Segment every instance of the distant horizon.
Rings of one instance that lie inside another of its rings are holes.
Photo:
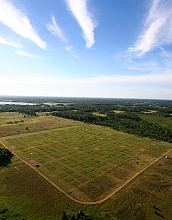
[[[0,100],[4,98],[23,98],[21,99],[26,98],[26,99],[29,98],[38,98],[42,99],[40,98],[55,99],[105,99],[114,100],[112,99],[121,100],[119,99],[124,100],[143,100],[162,101],[160,100],[165,101],[172,101],[172,99],[162,99],[154,98],[156,99],[148,98],[135,98],[119,97],[81,97],[77,96],[79,97],[67,96],[37,96],[23,95],[25,96],[19,95],[0,95]],[[9,99],[8,101],[10,101]]]

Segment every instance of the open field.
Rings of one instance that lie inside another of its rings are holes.
[[[8,219],[37,220],[61,220],[61,216],[64,209],[68,213],[75,213],[82,209],[86,214],[95,213],[100,217],[93,218],[93,220],[102,219],[99,214],[105,215],[107,220],[136,220],[140,219],[145,220],[158,220],[164,218],[170,220],[172,215],[171,205],[172,191],[171,171],[172,169],[172,160],[167,160],[162,158],[134,179],[113,196],[103,203],[96,205],[82,205],[74,202],[53,187],[33,170],[15,157],[14,157],[9,167],[0,169],[0,212],[8,209]],[[172,158],[172,153],[168,155]]]
[[[170,129],[172,129],[172,117],[164,117],[156,115],[155,114],[152,118],[152,116],[148,114],[140,114],[140,117],[143,118],[143,119],[153,123],[156,123],[162,126],[162,127],[166,127]]]
[[[79,124],[80,122],[73,121],[55,117],[52,120],[52,117],[47,114],[43,114],[39,113],[39,117],[25,117],[24,114],[15,113],[11,112],[6,112],[4,113],[0,113],[0,137],[3,137],[12,135],[16,135],[26,133],[37,132],[52,129],[66,127],[74,126]]]
[[[21,130],[20,134],[16,133],[12,135],[16,127],[12,124],[3,125],[2,121],[2,128],[1,133],[8,126],[14,128],[9,131],[10,137],[4,132],[7,136],[0,139],[0,140],[17,155],[32,166],[39,165],[40,167],[36,169],[73,198],[81,202],[98,202],[105,198],[116,189],[137,173],[143,169],[168,150],[172,148],[170,144],[164,142],[152,141],[146,138],[139,138],[133,135],[130,135],[107,128],[99,126],[89,125],[69,120],[60,119],[55,117],[41,115],[40,117],[29,118],[21,123],[26,123],[25,126],[30,123],[30,127],[29,131]],[[11,119],[10,117],[5,121],[20,121],[21,116],[14,120],[13,115]],[[41,125],[44,130],[36,132]]]
[[[6,219],[35,220],[40,219],[45,220],[60,220],[63,210],[72,210],[77,211],[81,209],[81,205],[75,203],[57,190],[50,184],[46,181],[32,169],[21,161],[14,157],[11,165],[7,168],[0,168],[0,220],[1,218],[1,214],[6,211]]]

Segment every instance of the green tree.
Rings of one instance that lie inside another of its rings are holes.
[[[62,218],[62,220],[68,220],[67,216],[65,211],[63,211]]]
[[[13,156],[12,152],[9,150],[5,148],[0,148],[0,166],[1,166],[11,161],[11,159]]]

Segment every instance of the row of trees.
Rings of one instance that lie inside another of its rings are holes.
[[[49,112],[53,114],[51,115],[67,118],[100,125],[107,126],[129,133],[144,137],[147,137],[163,141],[172,142],[172,130],[169,129],[157,123],[147,121],[146,119],[143,119],[138,115],[145,114],[145,112],[150,112],[151,117],[157,115],[161,117],[171,117],[172,113],[172,101],[154,100],[142,100],[108,99],[69,99],[65,100],[59,100],[59,104],[50,106],[45,104],[33,105],[22,106],[10,105],[0,106],[0,112],[18,112],[28,116],[37,116],[37,112]],[[124,112],[121,114],[116,114],[115,111],[119,111]],[[100,114],[104,114],[104,117],[95,114],[96,112]]]
[[[165,141],[172,143],[172,132],[169,128],[163,127],[157,124],[146,121],[142,119],[138,116],[134,114],[115,114],[114,112],[110,112],[106,114],[106,116],[101,117],[103,116],[93,115],[92,113],[76,111],[66,110],[56,111],[51,114],[54,116],[56,116],[70,119],[82,121],[88,123],[89,123],[106,126],[110,127],[114,129],[118,130],[139,136],[144,137],[149,137],[149,138],[158,140]]]

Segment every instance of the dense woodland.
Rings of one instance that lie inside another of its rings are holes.
[[[153,139],[164,141],[172,143],[172,127],[160,124],[158,120],[159,118],[168,120],[172,122],[172,101],[162,100],[144,100],[112,99],[97,99],[61,98],[57,99],[53,98],[35,98],[28,98],[27,102],[32,102],[36,105],[0,105],[0,112],[16,112],[23,113],[25,117],[32,116],[36,116],[40,112],[46,112],[56,116],[76,120],[98,125],[107,126],[117,130],[143,137],[147,137]],[[152,120],[147,120],[141,116],[146,114],[149,115]],[[18,99],[14,101],[24,101],[24,99]],[[53,103],[53,105],[45,104],[48,103]]]

